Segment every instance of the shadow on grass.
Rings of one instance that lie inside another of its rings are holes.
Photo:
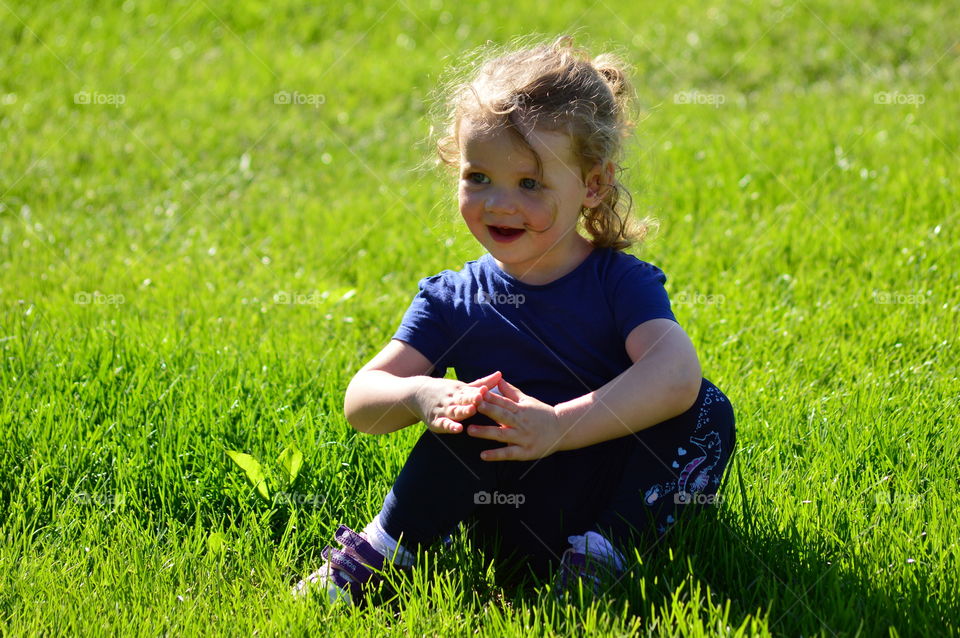
[[[600,611],[614,617],[639,617],[643,630],[651,630],[648,619],[655,619],[660,631],[669,631],[677,606],[688,605],[682,612],[701,619],[704,624],[725,616],[727,626],[739,627],[756,618],[774,634],[839,636],[854,635],[957,635],[959,617],[955,600],[943,600],[930,593],[942,591],[928,571],[912,571],[897,579],[886,576],[882,585],[871,571],[877,567],[852,568],[849,553],[858,549],[854,540],[839,549],[835,539],[813,538],[790,526],[780,530],[775,521],[759,519],[745,510],[739,518],[727,510],[708,507],[683,520],[647,552],[633,557],[631,570],[600,600]],[[391,578],[390,586],[370,599],[374,607],[386,607],[398,614],[417,600],[435,600],[438,592],[480,612],[491,606],[504,610],[539,609],[561,622],[576,622],[585,615],[556,612],[559,605],[552,592],[552,578],[533,576],[524,561],[491,561],[490,539],[478,539],[469,527],[460,531],[449,545],[437,545],[419,559],[414,575]],[[282,512],[272,520],[274,541],[279,542],[287,519]],[[591,600],[576,600],[572,603],[585,612]]]
[[[939,590],[929,584],[929,576],[900,581],[889,587],[881,587],[865,574],[856,574],[836,566],[845,559],[844,550],[826,549],[827,543],[804,541],[796,530],[779,531],[759,520],[748,526],[725,520],[723,511],[710,507],[688,519],[644,555],[633,560],[631,569],[605,595],[605,604],[612,614],[626,603],[630,613],[641,618],[657,617],[669,623],[671,606],[698,597],[701,610],[709,605],[721,610],[729,602],[728,626],[739,627],[750,617],[764,619],[774,634],[839,636],[852,635],[956,635],[958,612],[949,603],[931,598],[929,592]],[[549,595],[545,580],[528,577],[509,577],[502,583],[508,601],[529,606],[544,602]],[[577,602],[585,607],[589,600]]]
[[[748,526],[725,519],[725,512],[710,507],[689,518],[643,556],[632,560],[633,567],[599,601],[599,611],[624,624],[637,617],[641,631],[671,632],[678,616],[698,617],[703,624],[718,629],[714,622],[725,615],[725,625],[736,628],[758,620],[775,634],[813,636],[956,635],[958,615],[946,603],[930,597],[933,588],[921,578],[900,581],[882,587],[864,575],[837,566],[844,558],[844,550],[827,549],[827,542],[804,541],[796,530],[779,531],[759,520]],[[448,547],[428,552],[425,572],[396,582],[372,601],[374,605],[386,605],[398,613],[414,597],[421,600],[435,598],[432,592],[460,590],[479,614],[492,605],[507,615],[523,609],[541,610],[545,618],[553,618],[565,631],[577,629],[566,625],[583,621],[593,598],[567,598],[579,611],[571,614],[553,595],[551,579],[537,578],[523,571],[522,562],[511,570],[490,562],[485,552],[475,550],[469,534],[461,532]]]

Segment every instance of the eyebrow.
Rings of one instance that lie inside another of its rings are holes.
[[[470,170],[480,172],[489,172],[487,168],[480,163],[463,160],[462,161],[461,171]],[[537,170],[534,164],[530,166],[524,166],[517,174],[525,176],[535,176],[538,180],[543,178]]]

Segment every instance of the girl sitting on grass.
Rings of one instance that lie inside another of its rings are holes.
[[[359,534],[342,525],[335,536],[344,549],[324,548],[325,564],[294,588],[295,594],[317,589],[332,600],[342,597],[357,602],[387,562],[412,567],[417,550],[446,537],[463,522],[505,570],[521,564],[540,577],[559,564],[558,590],[567,587],[571,579],[588,577],[591,588],[616,579],[683,514],[715,495],[735,441],[733,409],[724,394],[703,377],[695,348],[672,314],[661,269],[623,252],[647,230],[629,220],[629,195],[617,178],[618,160],[628,128],[628,86],[622,64],[608,54],[592,58],[562,37],[551,44],[523,48],[488,59],[469,80],[450,91],[448,133],[438,142],[439,157],[459,172],[459,212],[470,231],[487,252],[458,271],[447,270],[423,280],[393,339],[354,376],[345,393],[345,414],[353,428],[367,434],[385,434],[423,421],[426,426],[375,518]],[[464,382],[443,378],[451,366]]]

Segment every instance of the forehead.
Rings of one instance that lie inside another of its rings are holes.
[[[497,127],[484,126],[465,118],[460,124],[458,135],[459,147],[461,151],[461,161],[470,161],[489,154],[498,156],[498,160],[529,161],[535,165],[536,161],[530,148],[537,154],[545,170],[575,166],[570,137],[564,132],[551,130],[540,127],[521,127],[519,129],[528,144],[524,144],[517,134],[501,126]]]

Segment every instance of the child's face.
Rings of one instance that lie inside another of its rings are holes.
[[[525,137],[540,157],[543,173],[538,174],[535,157],[507,130],[485,131],[464,119],[459,130],[460,167],[459,198],[460,212],[471,232],[509,274],[528,283],[546,283],[564,274],[578,264],[589,251],[590,243],[576,231],[581,206],[595,207],[599,202],[595,190],[587,187],[592,182],[599,183],[599,168],[590,171],[585,180],[573,155],[569,136],[564,133],[535,128],[524,131]]]

